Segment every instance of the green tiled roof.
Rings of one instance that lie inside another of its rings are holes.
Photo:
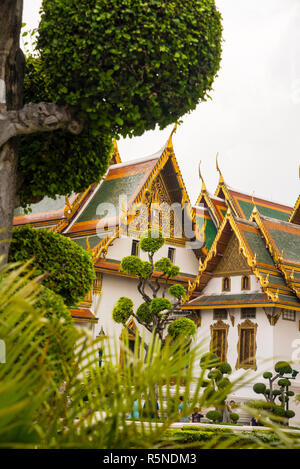
[[[255,233],[244,230],[243,229],[243,233],[248,243],[253,254],[257,253],[256,254],[257,258],[257,262],[258,262],[269,265],[274,266],[274,262],[268,250],[264,241],[259,233]]]
[[[269,278],[269,283],[272,284],[280,286],[286,286],[286,284],[282,277],[278,277],[273,275],[270,275]]]
[[[290,303],[291,303],[299,308],[300,308],[300,302],[295,295],[288,295],[280,293],[279,294],[279,301],[280,303],[288,305]]]
[[[58,196],[55,200],[51,198],[47,197],[44,197],[40,202],[33,204],[30,205],[31,212],[29,212],[35,214],[42,213],[47,213],[52,211],[56,211],[62,209],[64,209],[65,205],[65,196]],[[16,208],[14,212],[14,216],[21,216],[25,214],[24,209],[20,208]]]
[[[260,203],[256,202],[256,206],[259,212],[260,213],[265,216],[273,218],[284,221],[288,221],[290,216],[290,214],[276,209],[272,209],[258,204]],[[241,200],[237,198],[239,204],[246,218],[249,219],[250,216],[253,210],[253,206],[252,202],[247,202],[243,200]]]
[[[119,196],[125,195],[129,199],[136,189],[144,174],[143,172],[119,178],[104,181],[92,199],[82,213],[76,222],[81,222],[100,219],[104,216],[110,216],[107,212],[100,215],[100,212],[97,213],[99,204],[107,203],[112,204],[116,211],[115,215],[118,215],[119,205]],[[111,216],[113,216],[114,216],[113,212]]]
[[[208,250],[210,249],[216,236],[217,232],[217,230],[212,220],[210,219],[206,219],[206,224],[204,233],[205,237],[204,243]],[[203,217],[196,216],[196,220],[197,226],[198,227],[200,231],[203,226],[204,221]]]
[[[222,294],[218,295],[200,296],[190,302],[190,306],[194,305],[213,306],[223,306],[225,307],[237,305],[242,305],[246,307],[256,303],[268,303],[269,301],[265,293],[261,293],[242,293],[238,294],[232,294],[228,295]]]
[[[90,236],[88,238],[89,243],[91,248],[94,248],[108,233],[109,232],[105,232],[98,235]],[[72,240],[73,241],[81,247],[85,249],[86,249],[86,241],[87,237],[81,237],[79,238],[71,238]]]
[[[293,261],[300,262],[300,236],[284,231],[274,229],[270,228],[269,231],[274,240],[279,251],[283,250],[283,255],[284,259]]]

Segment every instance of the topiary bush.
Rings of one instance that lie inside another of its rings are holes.
[[[168,290],[169,294],[174,297],[178,299],[185,298],[186,294],[186,290],[183,286],[179,284],[174,284],[176,285],[172,285]]]
[[[233,423],[235,424],[237,423],[239,419],[239,415],[237,413],[231,412],[230,414],[230,418]]]
[[[152,300],[149,306],[150,311],[154,314],[158,315],[162,311],[171,309],[172,305],[172,303],[166,298],[160,298],[159,297],[152,299]]]
[[[144,323],[151,324],[153,320],[149,307],[147,304],[148,303],[143,303],[137,308],[136,313],[136,315],[138,319],[141,323]]]
[[[165,241],[161,231],[154,229],[149,229],[142,233],[139,245],[142,251],[150,253],[152,255],[156,252],[164,245]]]
[[[219,411],[215,410],[211,410],[206,413],[206,418],[208,418],[210,420],[215,423],[219,421],[220,422],[222,418],[222,413]]]
[[[112,312],[112,316],[115,322],[120,323],[125,324],[133,313],[133,303],[131,299],[126,297],[120,297],[116,303],[114,307]]]
[[[51,232],[45,229],[35,229],[28,225],[13,229],[13,241],[11,244],[9,255],[9,262],[25,262],[33,258],[31,266],[36,268],[35,273],[37,276],[43,274],[42,284],[61,296],[67,306],[74,306],[85,297],[87,293],[91,290],[93,281],[96,278],[91,254],[79,246],[72,240],[55,232]]]
[[[288,390],[288,388],[291,384],[291,382],[288,378],[284,377],[284,374],[291,374],[293,370],[288,362],[282,361],[278,361],[274,367],[275,373],[269,372],[264,372],[263,377],[269,381],[269,388],[263,383],[256,383],[253,387],[254,392],[258,394],[263,394],[266,400],[265,406],[262,405],[262,409],[269,411],[273,415],[287,419],[291,418],[295,415],[292,410],[291,413],[284,408],[285,405],[294,394],[294,392]],[[275,387],[276,383],[279,389]]]
[[[170,336],[174,339],[178,338],[179,336],[190,337],[194,335],[196,333],[197,329],[195,324],[191,319],[187,318],[179,318],[175,320],[168,326],[168,332]]]

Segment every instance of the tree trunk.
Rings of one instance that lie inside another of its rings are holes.
[[[3,112],[20,109],[23,104],[24,59],[24,56],[19,46],[19,41],[22,22],[23,0],[0,0],[0,112]],[[12,139],[0,148],[0,254],[4,256],[4,262],[6,262],[10,243],[1,241],[10,239],[11,237],[13,214],[15,202],[17,174],[18,152],[18,143],[16,139]]]
[[[12,229],[12,226],[16,188],[17,160],[17,142],[12,140],[3,146],[0,155],[0,256],[4,256],[4,258],[0,259],[0,264],[7,262]]]

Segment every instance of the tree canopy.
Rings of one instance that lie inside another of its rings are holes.
[[[34,229],[28,226],[13,229],[13,240],[10,251],[9,258],[9,262],[23,262],[33,259],[32,266],[36,268],[35,273],[37,275],[46,274],[42,281],[43,285],[62,297],[66,305],[73,306],[83,299],[90,290],[95,276],[91,254],[84,250],[73,241],[57,233],[47,231],[46,229]]]
[[[141,135],[145,130],[154,129],[157,123],[161,129],[195,108],[200,100],[206,100],[219,67],[221,51],[221,20],[213,0],[198,0],[193,2],[171,1],[111,0],[107,1],[43,0],[40,25],[38,29],[37,56],[27,58],[25,81],[25,102],[50,102],[60,105],[69,105],[74,111],[76,118],[83,122],[83,129],[79,135],[71,135],[67,129],[41,134],[38,139],[34,136],[23,137],[19,166],[23,181],[19,193],[23,205],[35,197],[61,195],[83,190],[91,183],[98,181],[106,171],[113,136]]]
[[[165,239],[160,231],[156,229],[149,229],[142,233],[139,244],[142,251],[147,252],[149,261],[143,261],[137,256],[126,256],[121,261],[121,271],[138,279],[136,288],[144,301],[135,310],[133,301],[127,297],[120,297],[114,306],[112,313],[113,320],[118,323],[122,323],[125,328],[128,320],[132,316],[149,331],[158,335],[162,343],[165,344],[166,332],[174,339],[180,337],[190,337],[194,335],[197,329],[195,323],[189,318],[184,317],[173,320],[167,329],[172,313],[179,312],[181,300],[185,298],[186,294],[186,290],[182,284],[174,284],[168,287],[170,279],[176,277],[179,273],[179,267],[173,264],[169,258],[163,257],[154,262],[153,257],[165,243]],[[167,291],[171,298],[166,298]]]

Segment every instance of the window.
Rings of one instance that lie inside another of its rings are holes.
[[[175,248],[170,248],[169,246],[168,251],[168,258],[172,261],[170,262],[174,263],[175,257]]]
[[[257,324],[252,323],[248,318],[244,323],[238,325],[239,336],[238,349],[238,357],[237,361],[236,368],[242,368],[247,369],[251,368],[257,370],[255,354],[256,356],[256,338]]]
[[[225,291],[229,291],[231,290],[231,286],[230,283],[231,285],[230,279],[229,277],[225,277],[224,279],[223,277],[222,286],[222,290]]]
[[[226,309],[214,309],[213,314],[213,319],[217,320],[226,319],[227,319],[228,314]]]
[[[132,366],[131,359],[132,354],[135,354],[136,334],[138,333],[137,328],[132,318],[127,325],[127,328],[123,329],[120,336],[120,340],[123,344],[120,348],[120,356],[119,358],[121,367],[124,368],[128,366],[130,367]]]
[[[224,322],[220,320],[211,326],[211,337],[210,350],[214,353],[219,357],[220,361],[226,361],[228,344],[227,339],[229,325],[224,323]]]
[[[255,319],[256,317],[256,308],[252,308],[252,307],[250,308],[241,308],[241,319],[245,319],[250,318]]]
[[[139,241],[135,240],[133,240],[132,243],[131,255],[138,256],[139,254]]]
[[[242,276],[241,285],[241,290],[250,290],[250,277],[248,276]]]
[[[296,316],[295,311],[291,310],[282,310],[282,319],[291,321],[295,321],[296,320]]]

